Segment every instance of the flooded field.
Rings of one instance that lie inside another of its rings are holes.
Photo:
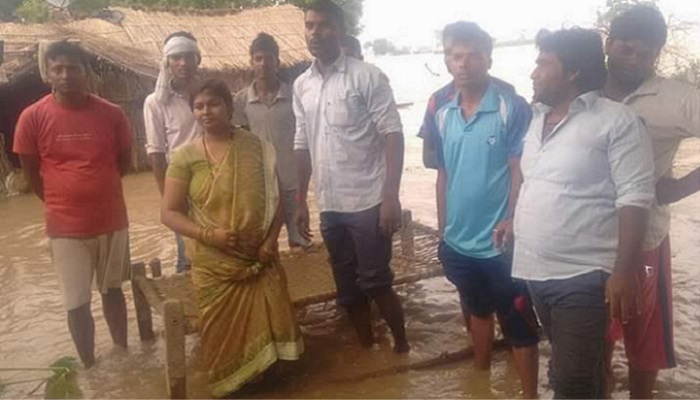
[[[409,355],[395,355],[391,350],[388,333],[377,317],[377,332],[384,338],[376,349],[362,351],[355,343],[354,334],[343,315],[332,302],[310,306],[298,311],[307,347],[304,359],[294,365],[284,367],[282,373],[238,395],[257,398],[510,398],[519,396],[518,378],[505,350],[497,352],[490,373],[475,371],[467,357],[457,357],[455,362],[436,361],[443,352],[460,355],[469,345],[454,289],[442,276],[399,287],[406,311],[408,334],[413,348]],[[26,195],[0,200],[0,367],[45,367],[60,357],[75,355],[44,235],[42,204],[33,196]],[[700,390],[700,307],[700,194],[674,205],[672,236],[674,284],[675,331],[678,368],[660,373],[658,398],[698,398]],[[121,352],[113,349],[101,312],[100,298],[95,298],[92,305],[95,316],[98,364],[89,371],[78,371],[79,384],[86,398],[162,398],[166,395],[163,359],[162,320],[154,320],[158,338],[154,342],[142,343],[138,338],[129,285],[125,285],[129,310],[129,351]],[[420,162],[420,141],[414,136],[418,129],[429,93],[448,81],[445,73],[435,75],[426,71],[440,71],[441,56],[421,55],[386,58],[375,62],[390,75],[399,102],[414,103],[401,111],[407,140],[406,163],[401,195],[403,207],[413,210],[414,219],[431,226],[436,226],[434,191],[435,173],[424,169]],[[147,261],[155,257],[162,259],[165,274],[174,273],[174,235],[159,223],[159,197],[151,173],[126,176],[124,183],[130,221],[132,261]],[[522,62],[505,65],[499,62],[499,50],[494,54],[496,75],[512,82],[528,97],[528,77],[533,49],[510,50]],[[189,397],[204,398],[209,396],[199,358],[197,336],[190,336],[187,340]],[[700,144],[693,142],[683,147],[676,170],[680,175],[700,164]],[[626,369],[620,348],[614,362],[616,381],[615,398],[626,398]],[[29,394],[35,384],[10,386],[0,397],[43,397],[41,392]],[[540,377],[544,379],[548,348],[543,342]],[[30,373],[0,375],[3,380],[33,378]],[[552,397],[541,378],[541,395]],[[285,247],[286,239],[281,237],[280,246]]]

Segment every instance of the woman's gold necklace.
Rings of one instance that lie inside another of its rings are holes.
[[[205,154],[205,157],[207,161],[210,171],[213,171],[213,167],[212,162],[216,165],[220,164],[222,160],[216,160],[216,159],[210,151],[206,140],[206,131],[202,137],[203,146]],[[233,139],[234,132],[232,129],[230,133],[230,137],[229,141]]]

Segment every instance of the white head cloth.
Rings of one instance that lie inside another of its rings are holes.
[[[186,37],[180,36],[175,36],[168,40],[163,49],[163,57],[160,64],[160,68],[155,90],[156,94],[156,98],[160,103],[166,103],[171,94],[171,86],[172,77],[168,63],[168,57],[173,55],[185,53],[196,53],[201,59],[201,54],[196,41]]]

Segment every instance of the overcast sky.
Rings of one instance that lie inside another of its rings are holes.
[[[387,38],[402,46],[434,45],[435,31],[440,30],[446,24],[460,19],[475,21],[496,38],[505,39],[519,37],[522,33],[531,38],[540,28],[554,29],[573,26],[591,27],[596,21],[596,11],[605,6],[606,0],[488,0],[482,1],[462,0],[364,0],[363,32],[360,38],[363,42],[377,38]],[[700,6],[696,0],[660,0],[660,7],[665,14],[672,14],[683,19],[700,25]]]

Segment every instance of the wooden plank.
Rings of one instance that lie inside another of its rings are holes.
[[[163,315],[165,328],[166,350],[166,379],[169,398],[174,399],[183,399],[187,397],[186,371],[185,338],[185,326],[184,309],[182,303],[177,300],[168,300],[163,305]]]
[[[155,337],[153,330],[151,309],[138,280],[141,278],[145,279],[145,264],[143,263],[132,264],[132,276],[131,283],[139,334],[141,340],[146,341],[153,340]]]
[[[162,275],[161,261],[157,258],[153,258],[149,263],[149,266],[151,270],[152,277],[155,278],[160,278]]]
[[[161,313],[163,305],[163,300],[158,292],[154,286],[155,284],[153,281],[146,277],[144,271],[144,275],[134,277],[134,280],[136,280],[143,294],[151,308],[153,308],[157,313]]]
[[[409,210],[402,210],[402,222],[400,231],[401,245],[401,251],[403,256],[408,257],[412,257],[415,255],[414,246],[414,236],[412,216],[412,212]]]

